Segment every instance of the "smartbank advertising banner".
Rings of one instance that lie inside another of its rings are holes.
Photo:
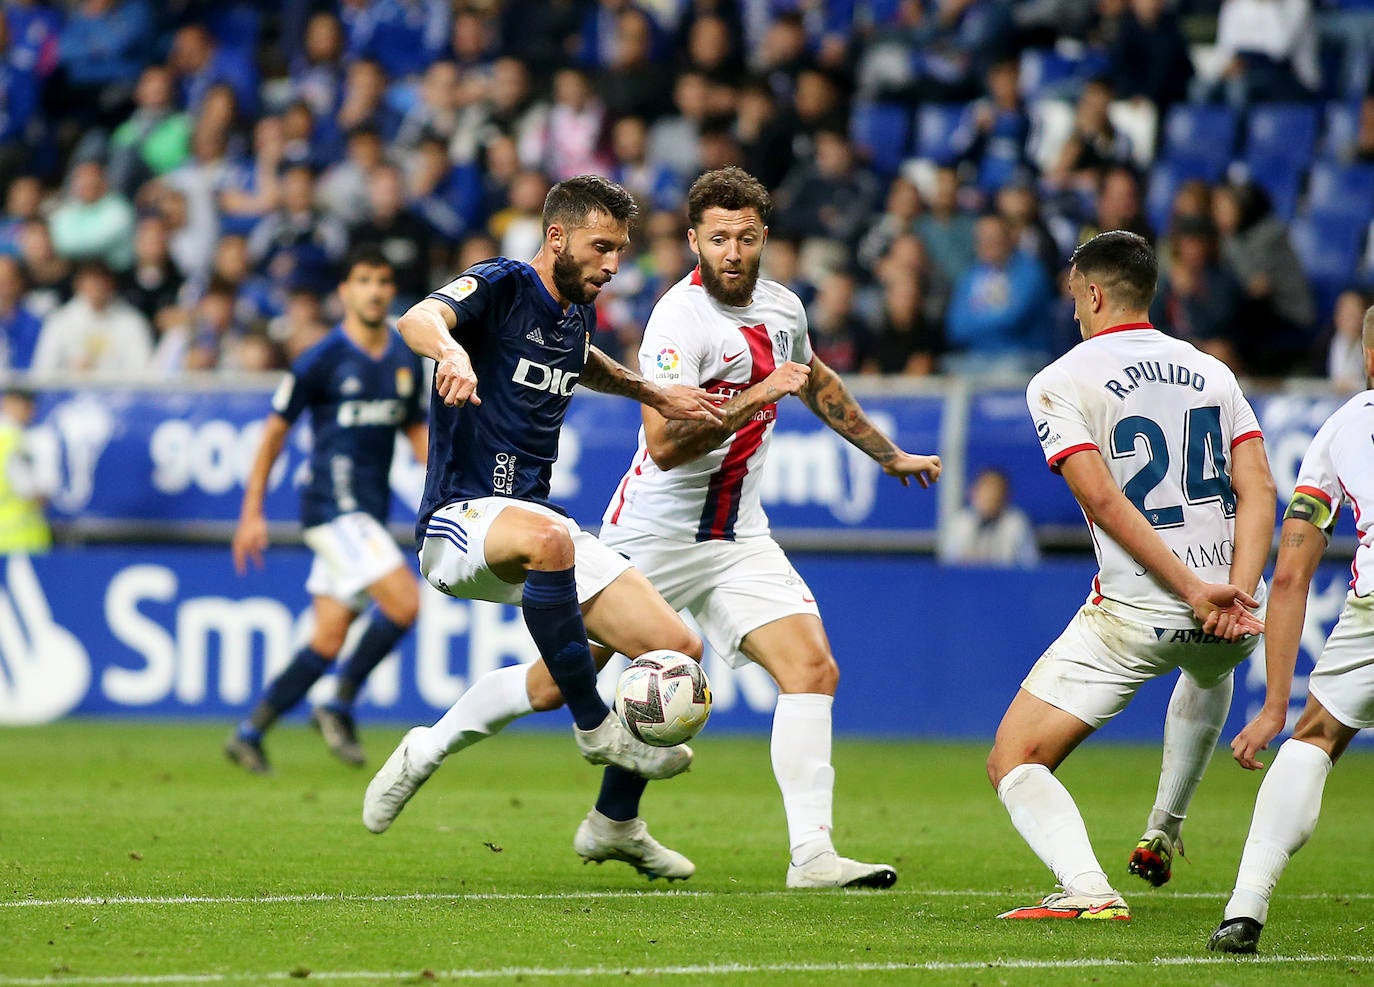
[[[866,539],[866,544],[903,548],[931,544],[940,504],[959,503],[963,483],[983,467],[1000,467],[1012,476],[1013,499],[1038,525],[1078,531],[1083,519],[1064,482],[1046,470],[1020,389],[974,390],[953,386],[944,394],[863,396],[869,416],[909,451],[939,451],[947,466],[947,482],[932,494],[900,487],[869,459],[826,428],[796,400],[783,404],[763,482],[762,496],[776,532],[783,538],[800,532]],[[237,518],[243,487],[270,403],[267,391],[51,391],[42,396],[35,446],[53,491],[50,510],[55,520],[77,523],[83,530],[98,530],[108,522],[144,523],[175,531],[179,524],[231,524]],[[581,393],[571,406],[554,475],[553,497],[583,524],[596,525],[632,456],[639,417],[637,404],[621,399]],[[1341,399],[1292,395],[1254,397],[1284,507],[1308,441]],[[269,519],[286,522],[297,518],[297,489],[308,459],[308,429],[296,427],[272,475],[267,506]],[[410,526],[424,475],[401,443],[393,476],[393,522]]]
[[[232,720],[246,712],[265,681],[281,670],[307,634],[306,551],[291,546],[271,550],[266,571],[236,578],[223,547],[62,547],[47,556],[0,561],[0,725],[37,724],[76,714]],[[917,556],[797,555],[793,559],[817,596],[842,673],[834,726],[843,734],[989,739],[1024,674],[1083,601],[1095,568],[1090,561],[1053,561],[1029,571],[944,568]],[[516,608],[453,600],[426,588],[418,626],[370,679],[359,709],[363,720],[411,724],[432,722],[481,674],[503,664],[533,660],[535,651]],[[711,732],[766,732],[777,694],[769,678],[755,666],[734,672],[710,654],[706,662],[715,697]],[[1305,699],[1307,674],[1341,608],[1349,578],[1348,568],[1328,563],[1315,579],[1293,700],[1295,716]],[[1147,685],[1134,704],[1103,732],[1117,739],[1157,741],[1173,676]],[[1236,696],[1225,736],[1233,735],[1264,698],[1263,653],[1238,670]],[[528,718],[544,728],[567,729],[567,713],[556,712]],[[602,674],[607,695],[620,665]],[[988,601],[995,602],[1000,619],[987,620]]]
[[[243,488],[270,404],[267,392],[149,392],[113,389],[106,392],[46,393],[40,402],[36,444],[41,462],[55,489],[50,508],[54,520],[78,522],[89,530],[103,521],[144,522],[173,526],[186,522],[232,523],[238,516]],[[823,426],[800,402],[791,402],[775,434],[762,496],[778,528],[934,530],[935,497],[914,495],[883,474],[876,464]],[[553,484],[553,498],[583,523],[596,525],[634,453],[639,407],[628,400],[581,394],[573,403],[564,429]],[[943,399],[937,396],[875,399],[866,403],[873,419],[911,449],[930,450],[938,446]],[[296,491],[308,462],[308,428],[295,427],[272,475],[266,511],[270,520],[287,521],[299,517]],[[394,522],[412,525],[424,475],[402,443],[393,472]]]

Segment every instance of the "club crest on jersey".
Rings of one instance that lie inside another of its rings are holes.
[[[414,387],[414,381],[412,373],[409,368],[402,367],[397,369],[395,379],[395,385],[398,395],[403,398],[407,398],[413,393]]]
[[[345,395],[351,395],[359,393],[362,389],[362,383],[357,377],[349,377],[344,380],[340,386],[340,392]]]

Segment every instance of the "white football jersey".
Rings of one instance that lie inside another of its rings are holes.
[[[1228,583],[1233,550],[1236,497],[1230,481],[1231,451],[1238,443],[1262,436],[1256,417],[1231,371],[1220,361],[1143,323],[1115,327],[1086,340],[1036,375],[1028,386],[1027,401],[1048,465],[1056,471],[1065,457],[1082,450],[1098,450],[1118,486],[1173,551],[1200,579]],[[1119,544],[1089,523],[1099,567],[1088,601],[1125,618],[1159,627],[1196,628],[1191,608],[1149,575]]]
[[[1351,589],[1358,596],[1366,596],[1374,591],[1374,458],[1370,441],[1374,434],[1374,391],[1365,391],[1349,400],[1322,425],[1305,454],[1298,476],[1295,492],[1305,493],[1327,504],[1335,517],[1344,503],[1349,503],[1354,513],[1358,543],[1352,567]]]
[[[751,305],[736,308],[715,302],[702,285],[699,268],[670,288],[656,304],[648,322],[639,353],[641,375],[662,386],[683,384],[731,397],[767,377],[782,363],[790,361],[808,365],[812,358],[804,307],[795,293],[775,281],[758,280]],[[758,486],[776,416],[776,404],[768,404],[721,445],[697,459],[664,472],[649,457],[643,427],[638,434],[638,451],[603,515],[603,522],[685,541],[732,540],[768,534],[768,522],[761,505]]]

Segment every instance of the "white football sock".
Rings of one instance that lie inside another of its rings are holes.
[[[778,697],[771,734],[771,759],[786,813],[793,863],[801,864],[821,853],[833,850],[832,831],[834,770],[831,764],[833,696],[819,694],[783,694]]]
[[[1258,793],[1251,825],[1240,864],[1235,888],[1224,912],[1224,918],[1249,917],[1262,923],[1266,921],[1270,897],[1289,860],[1310,838],[1319,817],[1324,787],[1332,762],[1324,751],[1311,744],[1291,739],[1284,743],[1268,769]]]
[[[1065,890],[1073,893],[1099,895],[1114,892],[1096,858],[1089,841],[1085,825],[1070,793],[1045,765],[1028,763],[1019,765],[1006,774],[998,787],[997,795],[1010,815],[1012,823],[1029,846],[1054,874],[1057,881]]]
[[[417,754],[431,763],[441,762],[446,755],[456,753],[498,732],[514,720],[533,712],[526,681],[532,662],[520,665],[506,666],[487,673],[474,681],[444,716],[424,735]]]
[[[1147,824],[1148,829],[1161,829],[1177,842],[1191,801],[1213,755],[1231,705],[1233,680],[1231,676],[1210,689],[1201,688],[1186,674],[1180,674],[1169,703],[1165,722],[1161,773],[1155,802]]]

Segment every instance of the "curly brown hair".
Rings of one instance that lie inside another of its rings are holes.
[[[767,190],[759,180],[741,168],[733,165],[703,173],[690,187],[687,198],[688,217],[693,227],[699,225],[705,210],[715,207],[730,210],[755,209],[766,224],[772,209],[772,200]]]

